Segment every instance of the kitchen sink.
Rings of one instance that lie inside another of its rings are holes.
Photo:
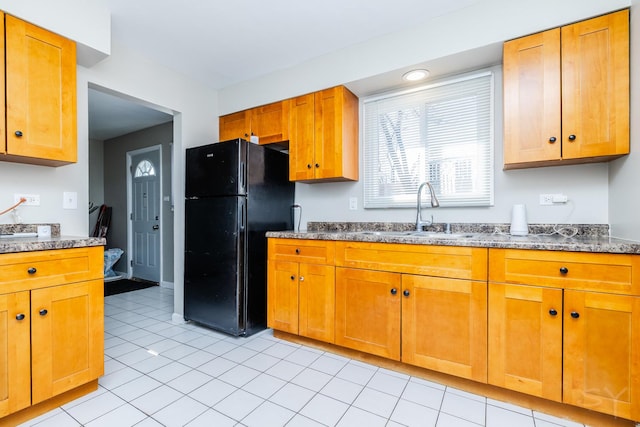
[[[357,233],[362,235],[381,236],[387,236],[394,237],[398,236],[409,237],[435,238],[442,239],[448,239],[469,238],[475,236],[470,233],[448,233],[440,232],[418,231],[362,231]]]
[[[411,236],[413,232],[414,233],[417,233],[414,231],[362,231],[357,233],[363,235],[384,236]]]

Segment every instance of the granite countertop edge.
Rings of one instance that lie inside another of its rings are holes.
[[[5,238],[0,239],[0,254],[26,252],[48,250],[65,249],[98,246],[102,246],[106,245],[106,239],[98,237],[59,236],[54,236],[47,238],[27,237]]]
[[[404,236],[366,234],[360,231],[271,231],[266,233],[267,238],[276,238],[322,240],[370,242],[411,244],[492,248],[546,250],[557,251],[628,254],[640,254],[640,242],[602,236],[586,236],[564,237],[560,235],[539,235],[513,236],[502,233],[470,233],[466,236],[455,238],[444,236],[417,237],[408,235]]]

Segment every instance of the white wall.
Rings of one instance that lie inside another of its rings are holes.
[[[100,140],[90,140],[89,157],[89,178],[88,201],[99,208],[104,202],[104,164],[103,160],[104,156],[104,142]],[[100,211],[101,209],[96,209],[89,217],[88,232],[90,236],[92,234]]]
[[[631,105],[631,154],[622,159],[613,162],[610,169],[610,200],[609,213],[612,235],[633,240],[640,240],[640,223],[638,213],[640,209],[640,127],[638,126],[640,110],[640,76],[638,72],[640,68],[640,0],[632,0],[631,19],[631,61],[630,65],[631,73],[631,95],[630,99]]]
[[[542,0],[538,1],[482,0],[467,8],[433,20],[426,25],[375,39],[307,62],[299,66],[220,90],[220,112],[226,113],[340,84],[358,83],[382,74],[414,64],[445,58],[456,58],[469,52],[513,38],[576,21],[629,6],[629,0]],[[502,171],[502,108],[501,77],[499,71],[496,76],[495,169],[495,206],[490,208],[441,208],[433,212],[437,222],[509,222],[512,204],[526,203],[529,223],[609,223],[608,205],[609,191],[608,164],[550,167],[511,171]],[[365,210],[361,208],[363,190],[361,181],[356,183],[296,184],[296,202],[303,206],[302,229],[307,221],[415,221],[415,209],[377,210]],[[571,201],[565,206],[539,206],[539,193],[565,193]],[[357,197],[359,208],[355,211],[348,210],[349,197]]]

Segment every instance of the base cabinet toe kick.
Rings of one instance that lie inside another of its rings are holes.
[[[423,368],[425,373],[445,374],[454,381],[462,379],[476,392],[494,395],[534,408],[547,407],[549,412],[598,425],[634,425],[640,416],[640,255],[364,242],[268,238],[268,326],[284,333],[284,338],[297,338],[351,354],[373,355],[399,369]]]

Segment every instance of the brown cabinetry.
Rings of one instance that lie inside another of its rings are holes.
[[[289,103],[286,101],[280,101],[274,103],[222,116],[219,119],[219,133],[221,141],[229,140],[239,138],[250,140],[252,136],[257,137],[259,144],[267,144],[285,141],[289,140]]]
[[[343,85],[332,88],[295,98],[290,100],[290,180],[304,182],[358,180],[358,98]]]
[[[490,249],[489,326],[489,382],[495,385],[613,415],[619,417],[636,420],[640,418],[640,393],[638,389],[640,346],[636,338],[640,330],[640,297],[637,290],[640,276],[640,263],[637,256],[629,255]]]
[[[506,42],[504,46],[504,165],[506,169],[610,160],[629,153],[629,11],[625,10]]]
[[[76,61],[76,47],[74,42],[16,18],[8,15],[4,15],[4,36],[5,62],[1,75],[5,80],[6,96],[0,97],[7,102],[5,106],[6,116],[6,144],[0,152],[0,160],[56,166],[77,162]]]
[[[8,254],[0,255],[0,270],[3,274],[0,285],[0,343],[0,419],[6,416],[91,382],[103,374],[104,342],[104,314],[102,270],[103,264],[103,247],[72,249]]]
[[[335,277],[333,261],[333,242],[277,239],[268,239],[267,325],[275,329],[327,342],[334,343],[335,283]]]
[[[350,242],[336,242],[336,344],[441,372],[479,381],[486,382],[487,362],[486,358],[487,336],[486,328],[487,304],[486,275],[487,249],[473,248]]]

